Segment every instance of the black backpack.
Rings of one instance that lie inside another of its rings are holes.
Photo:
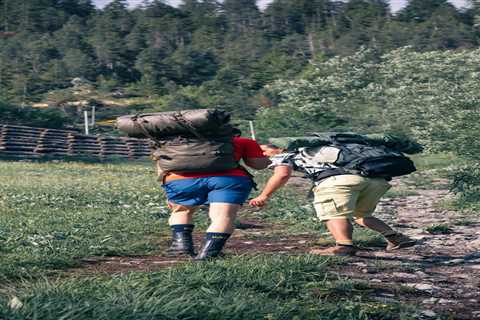
[[[310,142],[308,146],[297,148],[297,151],[302,158],[306,166],[312,167],[329,164],[339,168],[345,173],[358,174],[367,177],[379,177],[388,178],[410,174],[416,170],[414,163],[400,151],[394,148],[393,143],[386,143],[393,140],[391,135],[388,139],[371,139],[364,135],[349,133],[318,133],[311,136],[317,138],[316,145],[311,142],[315,139],[308,139]],[[301,139],[305,140],[305,136]]]

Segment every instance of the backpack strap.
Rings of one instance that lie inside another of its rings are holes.
[[[205,139],[205,137],[200,134],[194,127],[193,124],[186,119],[185,118],[180,112],[179,112],[172,115],[175,120],[182,126],[186,129],[196,137],[200,139],[206,140]]]
[[[144,119],[140,120],[140,118],[141,118],[139,114],[137,114],[132,117],[132,121],[135,127],[136,127],[147,137],[152,140],[156,144],[159,146],[162,144],[160,140],[151,135],[146,129],[143,124],[142,121],[145,122],[149,122]]]

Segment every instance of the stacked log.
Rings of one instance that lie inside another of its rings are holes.
[[[133,159],[146,157],[150,156],[151,152],[150,146],[148,140],[143,140],[132,138],[122,138],[125,142],[128,148],[129,152],[129,157]]]
[[[101,147],[101,157],[104,158],[112,157],[112,156],[120,158],[131,158],[130,155],[128,145],[121,139],[112,137],[108,137],[98,137],[98,142]]]
[[[69,147],[66,142],[69,136],[76,133],[67,131],[51,129],[44,129],[40,135],[40,139],[35,150],[35,152],[41,155],[56,156],[69,156]]]
[[[68,149],[69,155],[73,156],[90,157],[96,157],[101,158],[101,147],[98,141],[96,136],[92,136],[76,134],[69,134],[67,139],[68,143]]]
[[[0,133],[0,153],[5,156],[12,157],[25,158],[36,157],[34,151],[39,140],[40,139],[41,129],[17,126],[2,125]]]
[[[92,158],[107,159],[112,157],[130,159],[135,159],[149,157],[150,153],[149,145],[147,140],[120,137],[96,136],[84,135],[73,131],[6,125],[0,125],[0,156],[27,159],[33,159],[45,157],[68,157],[72,158],[79,157],[87,157]]]

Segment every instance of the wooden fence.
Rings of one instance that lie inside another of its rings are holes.
[[[0,125],[0,157],[28,159],[74,157],[106,159],[114,157],[119,158],[132,159],[148,157],[150,154],[148,140],[138,139],[123,137],[83,135],[73,131],[28,127],[24,126],[4,125]]]

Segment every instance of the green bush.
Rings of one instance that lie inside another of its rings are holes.
[[[60,110],[51,108],[45,109],[39,109],[28,107],[16,107],[0,101],[0,117],[2,124],[22,125],[36,127],[51,128],[62,129],[67,125],[72,124],[72,120],[64,113]]]
[[[458,196],[455,203],[458,207],[466,209],[469,208],[473,209],[480,207],[480,165],[477,163],[471,163],[451,173],[450,178],[452,179],[451,190],[457,194]]]

